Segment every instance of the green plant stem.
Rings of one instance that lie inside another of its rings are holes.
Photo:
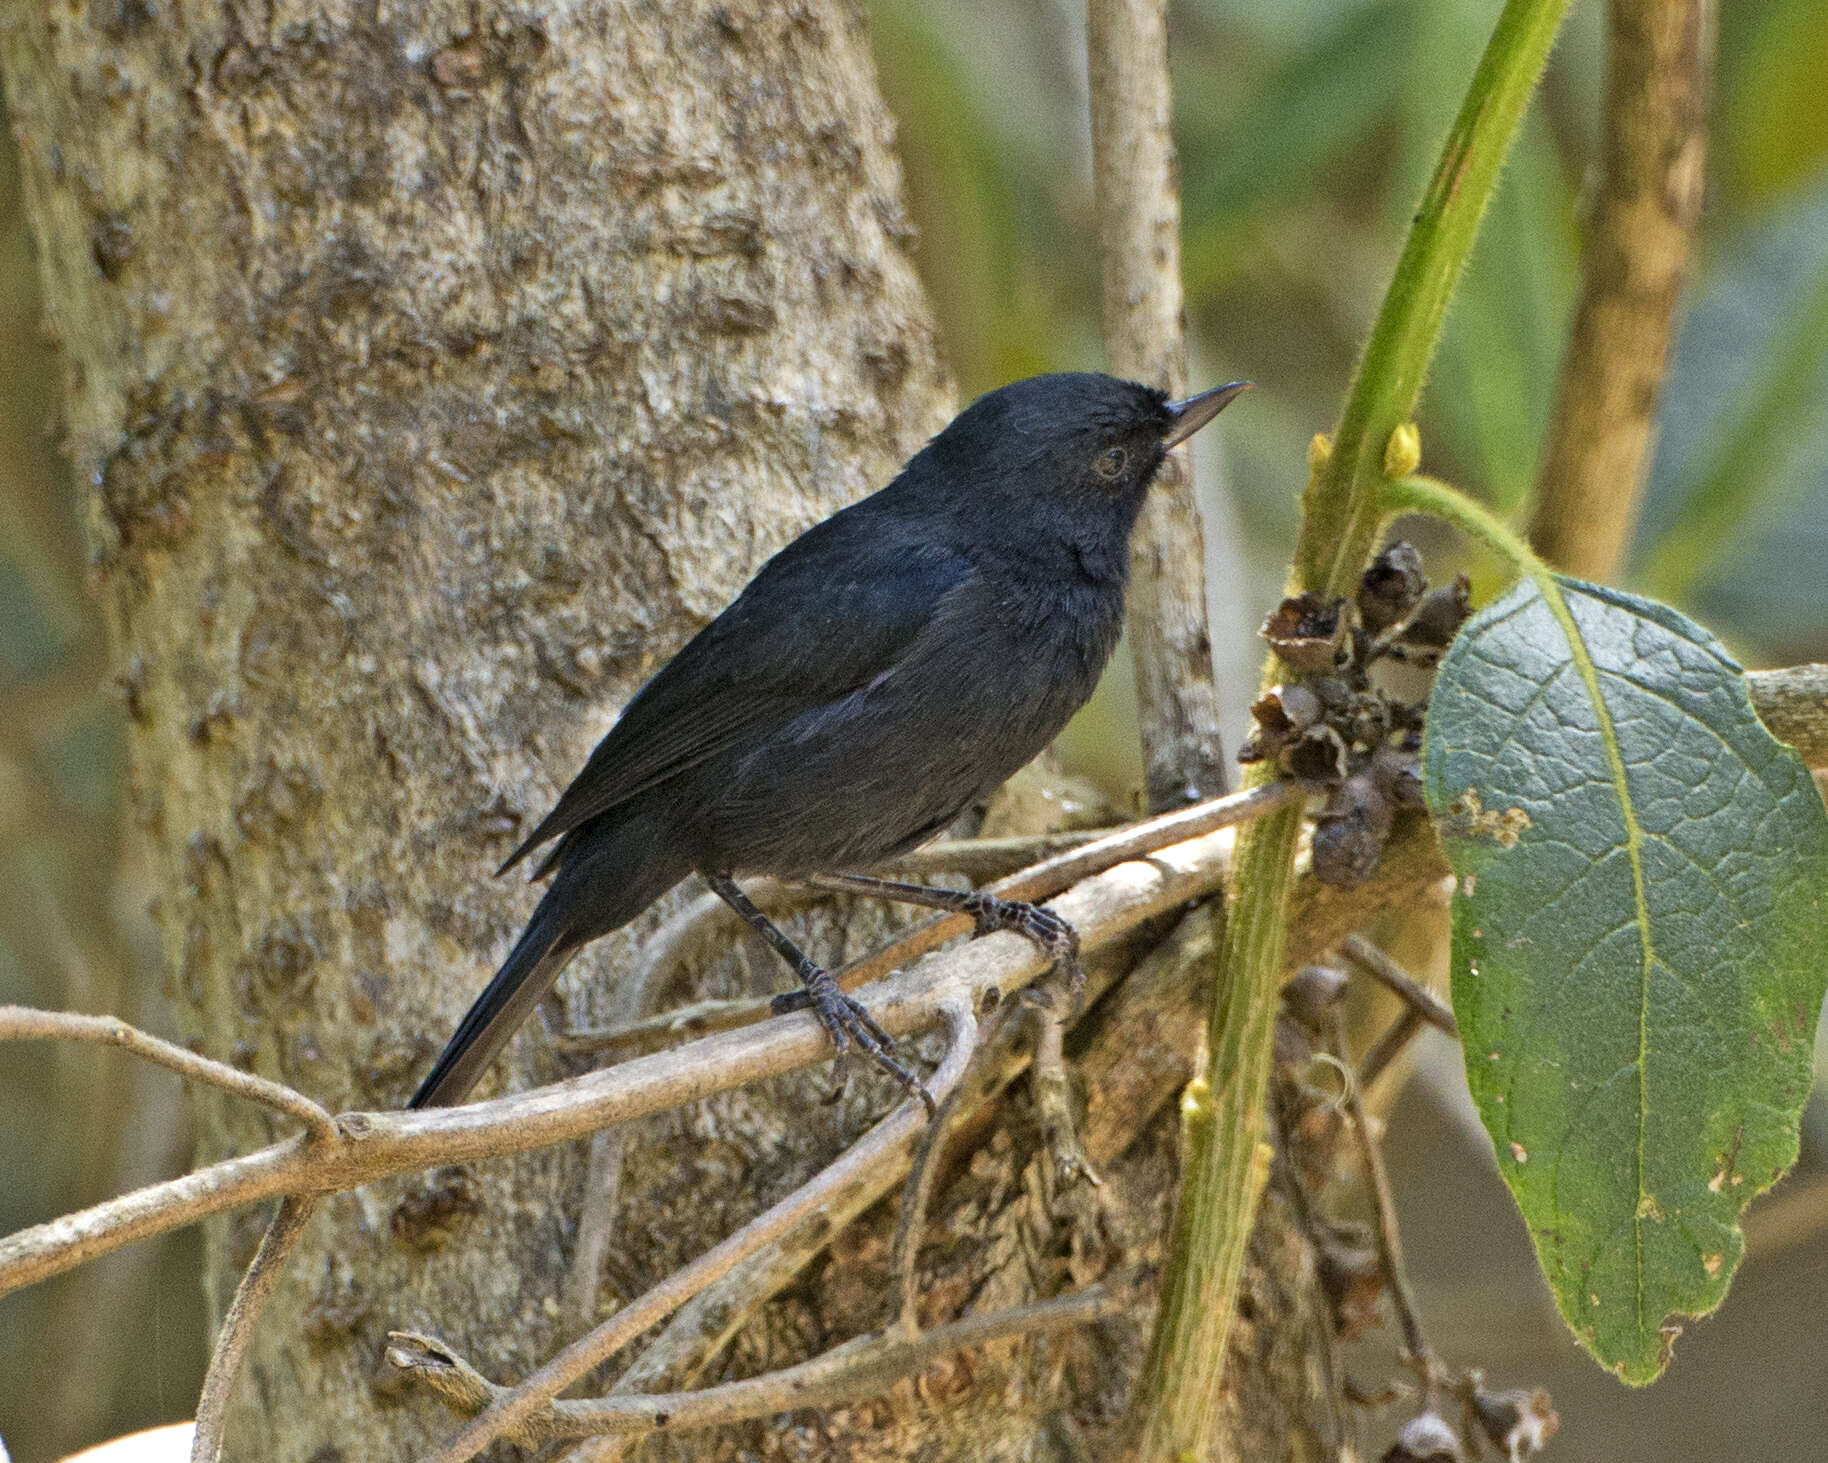
[[[1375,497],[1384,514],[1423,513],[1439,517],[1478,541],[1519,574],[1530,577],[1540,583],[1553,580],[1553,570],[1499,516],[1448,483],[1421,473],[1381,484]]]
[[[1465,262],[1505,154],[1550,51],[1567,0],[1509,0],[1482,57],[1419,208],[1391,284],[1351,386],[1330,457],[1313,476],[1303,500],[1303,525],[1296,552],[1296,579],[1301,586],[1330,596],[1347,594],[1370,551],[1378,520],[1374,489],[1381,476],[1383,447],[1392,431],[1410,417],[1437,342],[1449,298]]]
[[[1260,821],[1241,834],[1210,1026],[1206,1072],[1188,1091],[1182,1179],[1156,1327],[1132,1405],[1133,1457],[1148,1463],[1182,1463],[1211,1456],[1239,1277],[1262,1186],[1264,1115],[1293,863],[1301,825],[1299,810],[1290,809]],[[1503,157],[1550,51],[1567,0],[1508,0],[1442,152],[1348,395],[1330,452],[1317,454],[1306,491],[1293,575],[1295,587],[1345,595],[1369,555],[1384,508],[1379,499],[1385,444],[1414,408],[1454,282],[1463,267]]]

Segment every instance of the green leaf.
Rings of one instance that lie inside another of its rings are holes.
[[[1767,734],[1749,706],[1741,671],[1709,633],[1662,605],[1547,574],[1524,580],[1465,627],[1442,664],[1430,706],[1423,766],[1427,795],[1456,875],[1453,994],[1471,1090],[1565,1320],[1597,1359],[1631,1384],[1651,1382],[1666,1365],[1678,1315],[1701,1316],[1719,1305],[1744,1248],[1738,1215],[1793,1162],[1828,969],[1828,815],[1800,757]]]

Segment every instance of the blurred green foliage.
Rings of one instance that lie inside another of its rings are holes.
[[[1495,0],[1176,0],[1172,13],[1189,316],[1195,382],[1250,375],[1261,389],[1225,422],[1214,598],[1235,622],[1217,650],[1228,679],[1248,681],[1254,623],[1282,584],[1310,434],[1328,428],[1448,119],[1497,11]],[[1828,0],[1761,0],[1722,8],[1712,186],[1633,571],[1699,617],[1755,664],[1828,658],[1828,77]],[[141,882],[121,847],[121,728],[95,613],[85,594],[77,490],[53,450],[58,372],[38,332],[35,284],[10,150],[0,158],[0,999],[113,1010],[163,1027]],[[896,119],[925,277],[962,398],[1037,370],[1099,365],[1098,302],[1081,9],[1067,0],[868,0],[881,84]],[[1605,10],[1578,7],[1511,163],[1454,308],[1421,412],[1427,467],[1523,519],[1579,275],[1580,213],[1598,136]],[[137,1328],[81,1326],[75,1281],[0,1300],[0,1428],[20,1462],[127,1425],[176,1417],[190,1404],[201,1358],[194,1250],[180,1243],[111,1282],[113,1305],[168,1318],[152,1359]],[[12,1050],[0,1058],[0,1220],[9,1230],[183,1161],[181,1131],[121,1136],[122,1059]],[[1605,1418],[1579,1417],[1592,1456],[1651,1458],[1642,1408],[1708,1407],[1761,1410],[1760,1457],[1816,1458],[1828,1420],[1820,1393],[1779,1398],[1730,1357],[1679,1362],[1672,1381]],[[1122,697],[1107,697],[1080,737],[1088,756],[1134,766]],[[1828,1327],[1785,1310],[1766,1330],[1784,1347],[1822,1347]],[[1760,1284],[1754,1271],[1733,1304],[1801,1298]],[[1810,1433],[1787,1452],[1772,1407]],[[1536,1342],[1520,1323],[1520,1345],[1562,1346],[1551,1320]],[[46,1154],[88,1152],[77,1176]],[[1694,1419],[1662,1436],[1714,1436]],[[58,1377],[117,1380],[59,1389]],[[1709,1446],[1692,1456],[1748,1455]]]

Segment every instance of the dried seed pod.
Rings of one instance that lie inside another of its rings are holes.
[[[1376,634],[1401,620],[1418,602],[1427,588],[1420,554],[1411,544],[1398,540],[1378,554],[1362,574],[1356,599],[1362,625],[1370,634]]]
[[[1397,1441],[1383,1454],[1383,1463],[1460,1463],[1465,1456],[1458,1434],[1436,1413],[1429,1411],[1416,1416],[1404,1424]]]
[[[1415,810],[1425,807],[1424,787],[1420,770],[1419,749],[1385,747],[1376,753],[1369,766],[1370,773],[1394,809]]]
[[[1332,1008],[1344,993],[1348,980],[1347,974],[1338,968],[1324,965],[1306,965],[1299,970],[1282,986],[1281,997],[1285,1012],[1294,1020],[1312,1031],[1319,1031]]]
[[[1280,768],[1286,775],[1308,781],[1323,782],[1337,782],[1346,776],[1348,768],[1347,746],[1343,737],[1330,725],[1321,724],[1309,727],[1283,749],[1278,757]]]
[[[1341,598],[1325,599],[1309,591],[1283,600],[1265,622],[1260,632],[1281,660],[1299,672],[1313,674],[1334,669],[1350,660],[1350,627]]]
[[[1451,641],[1471,612],[1469,579],[1462,573],[1450,584],[1427,591],[1399,638],[1409,661],[1435,661]]]
[[[1292,685],[1272,688],[1254,701],[1249,709],[1255,724],[1238,754],[1240,763],[1258,762],[1275,755],[1299,733],[1319,719],[1321,712],[1320,702],[1313,692],[1302,686]]]
[[[1339,724],[1342,733],[1353,747],[1366,750],[1372,750],[1381,747],[1391,731],[1391,714],[1389,705],[1382,697],[1370,692],[1359,692],[1350,697]]]
[[[1390,798],[1380,789],[1368,769],[1346,779],[1334,792],[1324,812],[1316,822],[1312,846],[1312,867],[1316,880],[1338,887],[1353,887],[1367,880],[1375,870],[1395,819]]]
[[[1547,1390],[1539,1388],[1532,1390],[1513,1390],[1494,1393],[1475,1388],[1471,1400],[1472,1411],[1485,1435],[1515,1463],[1541,1450],[1558,1429],[1559,1419]]]

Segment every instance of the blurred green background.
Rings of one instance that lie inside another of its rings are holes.
[[[1218,661],[1236,737],[1258,657],[1252,633],[1285,574],[1308,437],[1328,427],[1446,126],[1496,14],[1496,0],[1177,0],[1172,10],[1194,383],[1250,376],[1261,389],[1201,444]],[[1723,5],[1708,205],[1629,582],[1695,613],[1756,666],[1828,657],[1828,0]],[[113,1012],[161,1030],[162,974],[143,908],[150,889],[123,834],[123,716],[85,574],[77,485],[55,450],[57,367],[40,335],[36,281],[9,142],[0,153],[0,1000]],[[1751,1256],[1722,1315],[1691,1327],[1669,1378],[1645,1394],[1625,1393],[1578,1355],[1555,1320],[1480,1134],[1470,1127],[1454,1052],[1425,1047],[1392,1118],[1390,1141],[1420,1300],[1450,1361],[1483,1363],[1496,1383],[1549,1385],[1565,1418],[1552,1457],[1819,1460],[1828,1431],[1828,1201],[1822,1188],[1828,1116],[1812,1108],[1800,1171],[1753,1215]],[[875,0],[867,7],[920,236],[917,254],[963,399],[1020,374],[1101,365],[1081,8],[1064,0]],[[1427,466],[1524,520],[1578,279],[1582,205],[1594,161],[1603,67],[1603,7],[1576,8],[1461,287],[1421,413]],[[22,1463],[132,1427],[187,1415],[204,1362],[196,1237],[180,1234],[0,1301],[0,1431]],[[98,1051],[13,1046],[0,1055],[0,1228],[10,1230],[180,1168],[188,1147],[175,1080]],[[1069,756],[1122,793],[1136,777],[1135,733],[1121,676],[1070,734]],[[1375,1343],[1351,1362],[1373,1390],[1388,1373]],[[1428,543],[1437,576],[1454,567],[1453,545]]]

